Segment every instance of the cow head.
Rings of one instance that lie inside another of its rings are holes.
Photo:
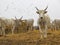
[[[21,25],[23,16],[21,18],[17,19],[15,15],[15,21],[16,25]]]
[[[39,13],[39,16],[42,20],[47,12],[46,9],[47,11],[48,5],[44,10],[40,10],[36,7],[35,7],[37,11],[36,12],[38,15]]]

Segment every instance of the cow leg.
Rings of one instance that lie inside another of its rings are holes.
[[[33,26],[31,26],[31,30],[33,30]]]
[[[39,27],[40,34],[41,36],[41,40],[43,37],[43,33],[40,26]]]
[[[0,27],[0,37],[2,34],[2,27]]]
[[[47,38],[47,25],[45,25],[44,36],[44,38]]]
[[[12,34],[14,34],[14,32],[15,26],[13,26],[12,30]]]
[[[2,28],[3,35],[5,36],[5,28]]]
[[[14,34],[14,27],[12,30],[12,34]]]
[[[57,28],[56,27],[55,25],[55,32]]]

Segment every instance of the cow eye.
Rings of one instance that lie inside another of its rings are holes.
[[[44,14],[48,12],[46,11],[45,11]]]
[[[40,14],[38,13],[40,12],[36,11],[37,14]]]

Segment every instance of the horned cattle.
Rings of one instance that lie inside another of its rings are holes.
[[[50,25],[50,19],[48,14],[47,16],[47,11],[45,10],[49,7],[47,6],[45,9],[41,10],[39,10],[36,6],[36,11],[37,9],[36,13],[39,14],[38,24],[39,26],[39,30],[41,34],[41,38],[44,38],[42,37],[46,38],[47,36],[48,25]]]
[[[4,29],[5,25],[3,24],[5,24],[3,20],[0,18],[0,35],[5,34]]]
[[[14,26],[15,25],[13,19],[7,19],[7,18],[0,18],[1,20],[0,21],[3,23],[1,24],[2,30],[4,36],[7,33],[7,31],[10,31],[8,32],[9,33],[9,32],[12,32],[13,33],[12,29],[13,29]],[[2,20],[2,21],[1,21]]]
[[[15,22],[16,22],[15,26],[16,24],[16,28],[15,32],[27,32],[29,30],[33,30],[33,26],[34,20],[32,19],[22,19],[23,15],[20,19],[17,19],[15,16],[16,20]],[[17,27],[18,27],[18,28],[17,29]]]
[[[25,31],[27,31],[27,27],[26,20],[22,20],[22,16],[20,19],[18,19],[15,17],[16,18],[15,23],[15,33],[27,32]]]
[[[28,31],[29,30],[33,30],[33,26],[34,20],[32,19],[23,19],[25,20],[20,20],[20,24],[24,27],[21,28],[26,27],[24,28]],[[24,24],[25,24],[26,25],[24,25]]]
[[[27,22],[27,30],[33,30],[33,26],[34,20],[32,19],[28,19]]]
[[[29,20],[26,19],[22,20],[22,16],[20,19],[17,19],[15,16],[15,19],[10,19],[4,18],[0,18],[0,28],[1,34],[4,35],[8,33],[9,34],[10,33],[14,34],[15,33],[27,32],[29,30],[33,30],[33,26],[34,20],[32,19],[27,19]],[[3,33],[4,34],[2,34],[2,33]]]
[[[10,33],[14,34],[14,32],[16,28],[16,26],[19,26],[20,25],[18,20],[16,19],[12,19],[2,18],[1,16],[0,21],[0,29],[2,30],[0,30],[2,34],[3,35],[7,34],[5,33]],[[21,21],[22,16],[20,19]],[[4,33],[2,33],[2,32],[3,32]]]
[[[59,30],[60,28],[60,20],[58,19],[54,19],[56,20],[52,21],[52,29],[55,30]]]

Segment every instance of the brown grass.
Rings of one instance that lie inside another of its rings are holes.
[[[33,31],[28,31],[27,33],[23,33],[11,35],[10,34],[2,37],[0,37],[0,44],[3,45],[60,45],[60,30],[56,31],[54,31],[48,30],[48,37],[46,39],[42,39],[40,38],[40,34],[39,30],[35,30]]]

